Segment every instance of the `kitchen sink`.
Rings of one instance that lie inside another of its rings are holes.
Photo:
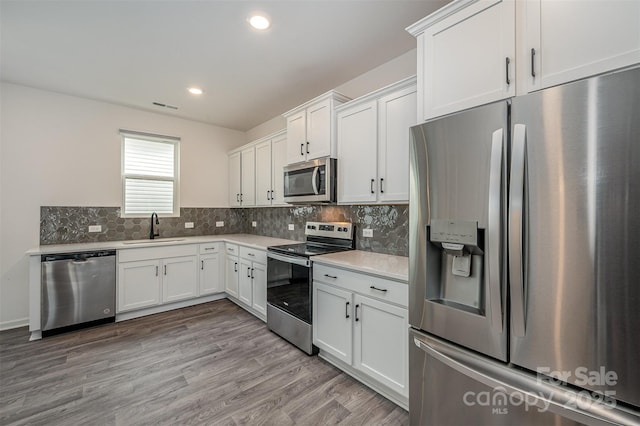
[[[167,243],[183,241],[185,239],[147,239],[149,240],[145,240],[125,241],[121,244],[128,245],[146,244],[153,243],[151,244],[163,243]]]

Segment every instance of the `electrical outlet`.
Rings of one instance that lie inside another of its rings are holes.
[[[373,229],[363,229],[363,237],[367,237],[368,238],[373,237]]]
[[[257,227],[257,221],[252,221],[252,227],[255,227],[253,228]]]
[[[295,225],[293,224],[288,224],[288,230],[291,231],[295,230]]]
[[[97,232],[101,232],[102,230],[101,225],[90,225],[88,229],[88,232],[92,233]]]
[[[216,227],[223,227],[224,225],[224,221],[216,221]]]
[[[194,228],[194,222],[185,222],[184,226],[186,229],[190,229]]]

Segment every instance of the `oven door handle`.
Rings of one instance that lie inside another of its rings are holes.
[[[319,167],[315,167],[312,174],[312,186],[314,194],[317,195],[319,194],[317,179],[319,171]]]
[[[310,267],[310,260],[302,257],[297,257],[280,254],[272,252],[268,252],[267,255],[268,258],[288,263],[290,263],[306,267]]]

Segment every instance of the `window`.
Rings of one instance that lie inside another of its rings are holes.
[[[146,217],[155,212],[161,216],[179,216],[179,138],[160,136],[121,130],[122,142],[122,180],[123,190],[122,217]]]

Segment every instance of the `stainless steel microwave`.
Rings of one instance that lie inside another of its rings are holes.
[[[284,167],[284,201],[288,203],[332,203],[336,201],[336,182],[337,160],[334,158],[325,157],[306,162],[289,165]]]

